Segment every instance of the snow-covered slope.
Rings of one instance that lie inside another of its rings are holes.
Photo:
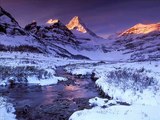
[[[33,35],[37,37],[40,41],[44,43],[49,54],[51,54],[57,57],[64,57],[76,59],[89,59],[89,58],[78,54],[74,54],[63,47],[65,45],[73,46],[77,46],[79,43],[80,42],[76,41],[75,37],[71,31],[62,23],[58,20],[49,20],[46,25],[41,26],[37,25],[37,22],[33,22],[29,24],[25,27],[25,30],[29,32]]]
[[[61,54],[62,54],[62,50],[64,55],[65,56],[70,56],[77,55],[69,58],[76,58],[76,57],[81,59],[86,58],[84,59],[89,58],[95,60],[102,60],[106,59],[107,54],[105,54],[104,49],[105,51],[105,46],[106,40],[96,35],[87,28],[80,18],[76,16],[75,18],[71,20],[70,24],[70,25],[68,23],[67,28],[60,20],[56,19],[51,19],[46,22],[46,24],[39,26],[35,21],[27,25],[26,24],[25,30],[31,33],[32,33],[32,35],[36,36],[46,45],[49,50],[51,54],[53,52],[51,51],[56,51]],[[72,30],[68,30],[72,28],[69,28],[68,25],[74,27],[74,29]],[[78,28],[76,31],[76,26],[78,26]],[[72,23],[73,21],[73,24],[71,24]]]
[[[104,38],[97,37],[97,35],[93,35],[92,33],[86,26],[78,16],[76,16],[66,25],[72,32],[74,37],[73,37],[77,44],[75,45],[67,44],[69,45],[63,44],[55,44],[66,49],[70,52],[75,54],[79,53],[80,54],[88,57],[94,60],[106,60],[110,61],[131,60],[140,60],[159,59],[160,57],[160,52],[159,54],[160,46],[160,23],[150,24],[144,25],[146,24],[138,24],[130,28],[119,34],[113,35],[107,39],[102,39]],[[53,23],[56,21],[51,20],[49,22]],[[64,43],[63,39],[61,43]]]
[[[103,49],[104,46],[102,45],[104,44],[106,40],[102,38],[86,33],[80,32],[76,30],[74,30],[70,31],[60,20],[55,19],[51,19],[46,22],[48,23],[42,26],[37,25],[37,23],[35,22],[33,22],[25,27],[25,31],[26,30],[30,32],[34,35],[36,36],[44,42],[49,49],[52,48],[53,51],[53,47],[50,46],[52,46],[56,46],[58,48],[63,48],[63,50],[67,51],[72,54],[76,55],[79,54],[80,58],[87,58],[82,56],[86,56],[91,59],[100,59],[105,58],[105,55]],[[95,53],[99,55],[100,54],[99,58],[96,57],[98,56],[95,56]],[[55,49],[55,47],[54,47],[54,51]]]
[[[130,59],[133,60],[139,60],[152,59],[156,59],[160,58],[160,52],[159,54],[160,46],[160,23],[155,23],[157,24],[150,24],[146,25],[142,24],[138,24],[121,33],[122,34],[118,34],[111,39],[114,41],[112,46],[115,50],[123,52],[124,56],[128,54],[130,54]]]
[[[40,42],[33,36],[27,33],[24,29],[20,27],[17,21],[7,12],[2,8],[0,6],[0,47],[1,45],[0,51],[27,51],[34,52],[45,53],[45,46]]]
[[[153,24],[138,24],[130,28],[119,34],[116,34],[111,36],[107,39],[101,39],[89,36],[88,36],[81,32],[77,32],[77,30],[72,30],[74,34],[76,32],[75,36],[79,35],[80,36],[79,38],[85,35],[86,39],[87,37],[88,39],[88,41],[83,41],[79,48],[79,53],[85,55],[85,54],[92,59],[97,60],[119,61],[134,60],[134,61],[141,60],[156,60],[160,58],[160,23],[157,23]],[[72,50],[73,52],[77,52],[78,51]]]

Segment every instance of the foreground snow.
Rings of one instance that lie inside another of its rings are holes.
[[[113,100],[111,101],[105,100],[97,98],[96,99],[92,99],[88,102],[93,103],[90,105],[96,106],[89,110],[84,110],[75,112],[70,118],[70,120],[159,120],[160,116],[159,117],[160,101],[159,103],[160,95],[160,88],[159,90],[160,82],[160,70],[159,66],[160,62],[158,61],[146,61],[142,62],[135,62],[131,63],[127,62],[115,63],[114,62],[110,63],[85,64],[82,64],[74,66],[70,66],[66,67],[67,71],[73,74],[81,74],[83,75],[95,73],[95,77],[99,78],[95,82],[96,84],[105,94],[110,96]],[[127,106],[121,105],[116,103],[116,101],[126,103],[131,105]],[[114,104],[108,105],[111,102]]]
[[[107,108],[102,108],[98,106],[93,108],[89,110],[86,109],[81,111],[75,112],[70,118],[70,120],[159,120],[160,116],[159,112],[160,106],[150,106],[136,105],[128,106],[118,105],[114,105],[116,106],[111,106]]]
[[[5,98],[1,97],[0,98],[0,120],[16,120],[16,115],[14,115],[15,110],[12,104],[7,102],[7,100]]]

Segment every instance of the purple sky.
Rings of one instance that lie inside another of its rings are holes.
[[[56,19],[60,19],[64,24],[68,23],[71,18],[75,16],[80,16],[81,18],[88,27],[93,31],[99,35],[104,36],[108,36],[106,35],[121,31],[134,25],[138,23],[151,23],[160,22],[160,13],[159,15],[160,7],[160,0],[0,0],[0,5],[14,16],[21,26],[24,26],[34,20],[35,20],[40,24],[44,24],[47,20],[51,18]]]

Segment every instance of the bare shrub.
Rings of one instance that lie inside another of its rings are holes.
[[[44,69],[41,69],[35,66],[19,66],[15,67],[7,66],[0,66],[0,80],[7,80],[9,82],[10,80],[14,80],[15,83],[26,83],[28,82],[27,79],[28,76],[34,76],[38,78],[39,79],[50,78],[52,75],[53,74]]]
[[[108,78],[107,82],[111,83],[109,84],[115,84],[113,85],[121,87],[124,91],[127,89],[132,89],[137,90],[142,92],[143,90],[144,89],[145,89],[150,86],[153,86],[157,84],[157,81],[152,77],[147,76],[147,75],[144,68],[134,70],[130,68],[124,68],[122,69],[123,68],[115,70],[114,71],[110,71],[107,76]]]

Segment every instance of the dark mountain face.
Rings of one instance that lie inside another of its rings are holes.
[[[29,32],[33,35],[35,36],[43,42],[47,48],[48,52],[51,54],[55,54],[56,57],[60,57],[58,56],[64,57],[76,59],[88,59],[90,58],[80,55],[73,55],[73,54],[69,52],[65,49],[59,46],[60,45],[75,45],[73,46],[80,44],[76,41],[75,37],[71,31],[62,23],[58,20],[54,24],[50,24],[43,26],[39,26],[38,27],[37,22],[33,22],[25,26],[25,30]]]
[[[0,33],[4,34],[15,35],[26,35],[27,33],[20,27],[18,23],[12,16],[12,15],[7,12],[1,7],[0,8]]]
[[[0,17],[6,17],[6,20],[8,19],[9,20],[10,19],[10,22],[12,22],[14,25],[20,26],[18,25],[18,22],[12,17],[12,15],[4,10],[2,7],[0,7]],[[7,22],[7,21],[5,21],[5,19],[1,19],[1,21],[0,22],[3,23],[3,22]],[[7,17],[9,17],[7,18]],[[8,23],[8,24],[10,24]],[[8,21],[9,22],[9,21]]]
[[[36,38],[28,34],[24,29],[20,27],[18,23],[11,14],[6,11],[1,7],[0,8],[0,44],[1,48],[0,51],[14,51],[27,52],[31,52],[35,53],[36,52],[41,53],[45,52],[43,48]]]
[[[75,37],[73,33],[62,23],[58,20],[56,20],[58,21],[52,24],[47,24],[44,26],[38,26],[36,22],[32,22],[32,23],[25,26],[25,30],[29,32],[30,32],[35,35],[42,40],[45,41],[49,40],[57,43],[65,44],[69,44],[78,45],[78,42]]]

